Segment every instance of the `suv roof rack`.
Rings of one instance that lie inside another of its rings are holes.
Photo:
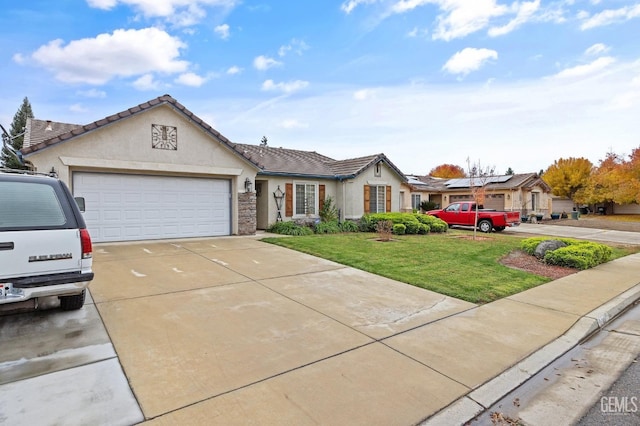
[[[27,169],[14,169],[10,168],[0,167],[0,172],[4,173],[23,174],[38,176],[45,176],[57,178],[58,177],[56,172],[54,171],[49,172],[45,173]]]

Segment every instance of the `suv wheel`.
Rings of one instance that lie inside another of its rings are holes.
[[[60,305],[61,309],[67,311],[72,310],[76,310],[80,309],[84,305],[86,290],[83,290],[81,294],[69,296],[62,296],[58,299],[60,299]]]

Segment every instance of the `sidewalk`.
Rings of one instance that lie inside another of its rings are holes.
[[[541,326],[548,320],[556,322],[558,313],[573,315],[578,319],[563,332],[522,359],[512,358],[512,365],[494,377],[474,388],[467,394],[425,421],[423,425],[443,425],[464,424],[489,408],[552,362],[573,348],[583,340],[605,327],[615,317],[640,299],[640,254],[636,254],[575,274],[506,298],[540,308],[548,312],[540,319],[523,310],[518,316],[524,315],[529,323],[534,325],[529,332],[513,329],[502,335],[505,343],[530,338],[538,333]],[[523,224],[519,227],[509,228],[507,232],[564,237],[622,244],[640,245],[640,233],[540,224]],[[483,345],[471,359],[478,365],[482,365],[482,357],[493,357],[492,349]],[[500,307],[500,300],[483,306],[490,311]],[[486,321],[477,328],[491,327],[490,332],[501,332]],[[445,325],[456,327],[449,319],[444,319]],[[555,330],[561,330],[564,326],[557,322]],[[640,347],[628,349],[640,352]]]

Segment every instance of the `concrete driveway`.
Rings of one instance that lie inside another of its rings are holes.
[[[90,287],[93,298],[82,310],[68,313],[55,310],[0,318],[0,423],[34,425],[132,424],[142,422],[153,425],[244,424],[412,425],[439,412],[433,424],[452,424],[450,413],[476,413],[506,393],[507,389],[553,359],[640,296],[640,255],[629,256],[486,305],[478,306],[263,242],[252,236],[178,241],[95,245],[94,252],[96,277]]]
[[[381,424],[414,424],[469,391],[465,386],[400,353],[380,340],[469,309],[475,305],[293,251],[263,243],[254,238],[234,238],[96,245],[94,249],[95,278],[90,287],[93,301],[77,312],[50,311],[25,315],[31,320],[19,327],[24,330],[41,329],[38,336],[24,335],[14,327],[24,315],[5,317],[0,328],[0,342],[17,347],[14,351],[0,353],[0,371],[7,384],[0,386],[0,421],[35,424],[28,412],[40,411],[41,424],[131,424],[148,418],[159,424],[343,424],[370,423],[372,418]],[[47,415],[25,399],[12,407],[4,396],[44,387],[59,389],[39,404],[58,407],[56,416]],[[86,385],[72,377],[54,378],[50,376],[84,370],[80,375],[90,378]],[[69,337],[67,356],[59,341],[62,332]],[[86,393],[87,398],[63,398],[64,393]],[[48,355],[65,360],[58,365],[47,364]],[[15,365],[42,366],[29,373]],[[84,417],[64,417],[70,411],[84,412]],[[105,365],[100,376],[86,366],[98,367]],[[82,334],[92,336],[86,341],[72,341]],[[43,341],[32,348],[34,339]],[[104,406],[92,402],[103,400]]]

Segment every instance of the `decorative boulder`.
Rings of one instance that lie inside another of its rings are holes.
[[[535,257],[539,259],[543,259],[545,255],[548,251],[552,251],[557,249],[563,247],[567,246],[567,244],[561,241],[555,240],[548,240],[542,242],[536,246],[534,253]]]

